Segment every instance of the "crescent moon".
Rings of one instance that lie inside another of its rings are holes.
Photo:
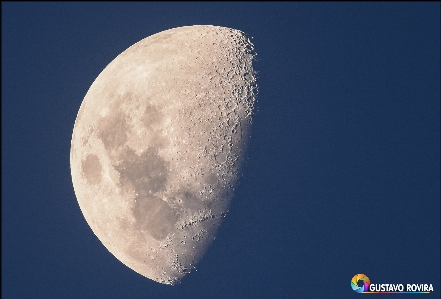
[[[173,28],[148,37],[133,45],[116,57],[96,78],[83,100],[76,119],[71,142],[70,163],[73,184],[78,203],[87,222],[102,244],[123,264],[145,277],[164,284],[176,284],[195,267],[214,238],[217,228],[228,210],[247,140],[257,91],[256,76],[253,65],[256,56],[253,45],[244,32],[230,28],[204,25]]]

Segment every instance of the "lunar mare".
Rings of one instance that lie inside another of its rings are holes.
[[[164,284],[175,284],[194,268],[215,236],[216,230],[228,209],[248,136],[257,88],[253,62],[256,56],[253,45],[244,32],[238,30],[215,26],[190,26],[171,29],[148,37],[133,45],[119,55],[103,70],[90,87],[79,109],[72,136],[70,158],[72,180],[78,203],[87,222],[95,234],[107,249],[124,264],[143,276]]]

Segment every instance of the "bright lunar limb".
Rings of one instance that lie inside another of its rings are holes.
[[[70,158],[71,172],[75,194],[84,217],[95,234],[107,249],[120,261],[141,275],[164,284],[175,284],[194,268],[215,236],[217,227],[228,209],[248,134],[257,88],[253,62],[256,56],[252,43],[242,31],[223,27],[202,25],[174,28],[148,37],[135,44],[116,57],[100,74],[90,87],[79,109],[72,136]]]

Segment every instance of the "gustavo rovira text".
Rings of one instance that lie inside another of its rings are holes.
[[[370,284],[369,288],[371,292],[425,292],[432,292],[433,288],[432,284],[406,284],[406,288],[403,284]]]

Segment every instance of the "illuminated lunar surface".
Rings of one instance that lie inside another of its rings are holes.
[[[80,208],[88,224],[105,247],[120,261],[141,275],[164,284],[175,284],[193,269],[215,236],[216,231],[229,206],[248,134],[256,93],[256,76],[252,65],[255,58],[253,46],[247,36],[239,30],[214,26],[191,26],[171,29],[148,37],[135,44],[116,57],[101,73],[90,87],[79,109],[72,136],[70,158],[73,185]]]

